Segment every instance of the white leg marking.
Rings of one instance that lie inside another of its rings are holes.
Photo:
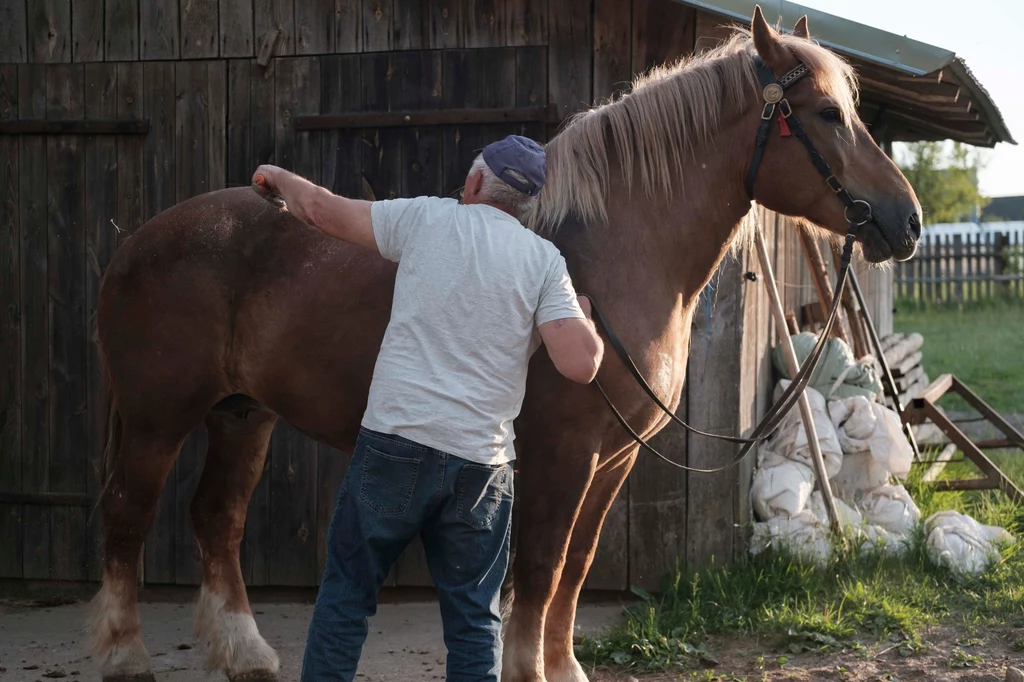
[[[587,676],[572,653],[568,657],[564,658],[553,665],[549,663],[546,667],[545,674],[547,682],[589,682]]]
[[[101,589],[92,601],[91,614],[87,627],[90,637],[90,646],[94,660],[101,664],[101,671],[104,677],[115,675],[145,675],[151,672],[150,657],[141,639],[140,627],[137,612],[125,607],[124,585],[105,574]]]
[[[207,653],[206,665],[209,670],[220,669],[226,671],[229,676],[256,671],[278,672],[279,660],[277,654],[260,635],[253,617],[247,613],[226,611],[224,598],[203,585],[198,600],[194,633],[198,643]]]
[[[503,637],[502,666],[501,680],[543,680],[542,652],[534,650],[526,640],[518,633],[520,628],[513,618],[509,618],[509,622]]]

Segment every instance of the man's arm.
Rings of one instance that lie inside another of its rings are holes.
[[[379,250],[371,220],[371,202],[350,199],[336,195],[292,173],[275,166],[263,165],[258,168],[253,177],[253,187],[263,196],[280,196],[284,201],[288,211],[300,220],[319,229],[328,235],[375,251]]]
[[[577,300],[587,319],[575,318],[558,319],[539,325],[538,330],[549,356],[559,373],[571,380],[582,384],[590,383],[596,376],[602,362],[604,349],[603,341],[598,335],[591,319],[591,304],[585,296],[577,296]]]

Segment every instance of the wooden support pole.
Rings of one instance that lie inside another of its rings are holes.
[[[772,311],[790,376],[796,376],[800,366],[790,337],[787,333],[786,318],[762,232],[758,226],[755,237],[759,261],[770,300]],[[821,452],[808,396],[804,391],[799,398],[799,405],[810,449],[815,472],[825,505],[832,531],[845,543],[845,538]]]
[[[843,306],[852,336],[854,354],[857,359],[863,358],[871,353],[867,332],[860,314],[860,310],[851,288],[847,287],[843,293]],[[838,271],[841,266],[841,248],[838,243],[832,244],[833,262]]]
[[[832,285],[829,281],[827,268],[815,238],[807,229],[800,227],[798,230],[802,246],[818,297],[818,304],[822,322],[827,319],[830,305],[833,297]],[[842,340],[852,347],[850,336],[846,331],[845,322],[841,313],[836,323],[832,328],[832,335]]]

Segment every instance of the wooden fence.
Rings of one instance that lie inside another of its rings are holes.
[[[999,296],[1024,297],[1024,243],[1021,233],[991,233],[967,235],[923,235],[917,255],[909,261],[896,265],[895,292],[898,297],[940,302],[945,301],[963,302]]]

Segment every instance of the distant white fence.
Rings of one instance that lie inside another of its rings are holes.
[[[897,265],[895,275],[895,296],[932,301],[967,301],[996,296],[1024,297],[1024,222],[974,223],[930,226],[925,228],[917,253],[913,259]],[[1003,229],[996,231],[988,227],[996,225]]]

